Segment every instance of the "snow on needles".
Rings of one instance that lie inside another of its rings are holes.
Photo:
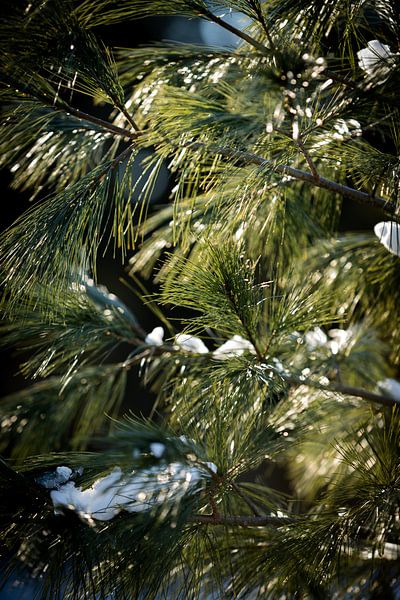
[[[332,329],[328,331],[329,338],[321,328],[317,327],[305,334],[304,338],[307,346],[310,351],[313,351],[323,347],[327,348],[334,355],[342,351],[348,344],[352,338],[353,332],[351,328],[347,330],[339,329]]]
[[[374,227],[374,232],[383,246],[391,253],[400,257],[400,225],[391,221],[386,222],[381,222],[377,223]]]
[[[167,464],[162,464],[135,471],[125,476],[119,467],[115,467],[111,473],[95,481],[92,486],[84,490],[72,481],[68,481],[57,489],[53,489],[50,494],[54,507],[55,514],[63,514],[65,509],[73,510],[82,518],[87,520],[108,521],[112,519],[123,510],[130,513],[146,511],[169,501],[178,501],[186,492],[194,493],[200,490],[200,482],[206,478],[210,477],[210,471],[216,472],[216,466],[212,463],[206,463],[204,470],[196,466],[188,466],[178,462]],[[152,451],[154,455],[160,454],[163,444],[152,444]],[[68,467],[58,467],[57,471],[61,469],[68,469]]]
[[[239,335],[235,335],[225,342],[219,347],[212,352],[212,356],[219,360],[223,360],[240,356],[247,352],[255,354],[255,350],[253,344],[248,340]],[[198,337],[188,334],[180,333],[175,336],[175,345],[186,352],[201,354],[208,354],[209,350],[202,340]],[[162,327],[156,327],[146,336],[145,341],[148,345],[161,346],[164,342],[164,331]]]
[[[255,354],[255,350],[253,344],[249,341],[239,335],[235,335],[223,344],[212,353],[215,358],[224,360],[229,358],[243,355],[246,351]]]
[[[385,393],[398,402],[400,402],[400,383],[394,379],[390,378],[387,378],[378,382],[378,389],[383,393]]]
[[[372,40],[367,43],[367,47],[360,50],[357,53],[359,67],[369,76],[382,75],[388,74],[391,69],[390,63],[395,55],[391,52],[389,46],[380,42],[377,40]]]

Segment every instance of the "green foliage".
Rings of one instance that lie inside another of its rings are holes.
[[[79,368],[66,377],[53,377],[34,384],[30,387],[2,399],[0,415],[2,431],[1,452],[19,460],[37,454],[44,454],[62,449],[82,449],[86,447],[94,433],[106,432],[109,427],[108,418],[118,414],[123,398],[126,380],[126,371],[119,365],[108,364],[94,367]]]
[[[40,291],[36,296],[28,298],[27,303],[19,306],[20,315],[8,324],[3,326],[3,345],[12,345],[30,356],[21,369],[24,374],[36,378],[45,377],[56,372],[71,374],[78,364],[82,366],[88,362],[94,364],[109,354],[113,347],[122,342],[130,342],[137,334],[134,317],[122,305],[115,306],[110,295],[103,293],[103,304],[97,303],[89,296],[87,290],[91,287],[80,284],[79,288],[63,294],[56,299],[54,295],[46,303]],[[46,319],[36,308],[38,301],[46,311]]]
[[[36,203],[0,236],[2,346],[17,349],[27,387],[0,401],[0,528],[4,585],[17,580],[35,582],[38,599],[175,599],[262,598],[269,600],[374,600],[398,597],[400,481],[399,476],[399,372],[400,358],[399,125],[398,86],[400,79],[398,6],[394,1],[192,0],[50,0],[13,3],[7,0],[8,14],[0,22],[0,55],[2,115],[1,165],[11,171],[13,188],[29,192]],[[238,47],[223,48],[167,43],[135,48],[105,48],[99,36],[105,26],[159,15],[206,19],[238,36]],[[97,264],[111,247],[122,256],[135,285],[131,289],[166,328],[148,331],[125,303],[96,282]],[[126,388],[128,371],[151,391],[144,419]],[[168,202],[159,207],[150,203],[161,168],[168,166],[173,184]],[[248,17],[246,29],[237,29],[222,17],[230,8]],[[391,239],[371,234],[377,221],[391,221]],[[370,231],[361,231],[357,218],[347,220],[361,202]],[[140,151],[146,151],[139,176],[134,174]],[[142,279],[153,279],[157,291],[149,294]],[[367,51],[375,39],[379,55]]]
[[[0,39],[0,48],[2,69],[7,81],[18,83],[23,92],[31,86],[40,90],[36,76],[38,71],[45,80],[49,80],[57,91],[55,98],[58,99],[60,88],[65,87],[71,91],[76,89],[95,96],[99,95],[105,100],[119,106],[123,103],[123,93],[109,52],[103,51],[93,34],[82,27],[74,14],[72,2],[61,0],[51,0],[44,2],[35,1],[27,6],[25,10],[18,6],[10,9],[6,17],[2,19]],[[30,43],[26,44],[28,38]]]
[[[117,158],[99,165],[75,183],[57,194],[47,197],[21,216],[3,235],[0,252],[6,274],[4,281],[10,293],[18,297],[22,290],[30,289],[36,294],[39,284],[46,290],[50,285],[54,294],[68,288],[81,270],[95,269],[97,251],[102,238],[102,230],[105,221],[112,220],[114,225],[112,233],[125,251],[126,244],[130,244],[133,236],[132,227],[132,219],[135,208],[131,203],[130,196],[126,197],[125,190],[130,189],[131,173],[129,168],[135,156],[134,150],[125,166],[125,172],[120,183],[115,178],[115,169],[119,167],[122,158]]]
[[[107,141],[111,138],[101,128],[69,116],[62,111],[47,107],[33,99],[28,99],[21,96],[21,103],[10,104],[3,114],[4,121],[1,146],[2,158],[2,167],[10,166],[15,174],[13,184],[16,188],[31,191],[33,196],[40,194],[44,186],[53,188],[60,193],[70,183],[76,182],[103,159],[115,155],[115,144],[107,150]],[[3,94],[4,103],[11,101],[10,94]],[[32,139],[37,139],[36,143],[32,147]]]
[[[7,514],[17,520],[16,528],[19,535],[34,539],[4,566],[7,574],[17,575],[24,568],[35,562],[39,569],[46,569],[50,575],[39,584],[44,597],[60,598],[70,595],[117,593],[121,597],[154,594],[160,585],[168,587],[169,573],[174,563],[180,560],[184,544],[189,543],[194,534],[193,526],[185,527],[187,521],[200,502],[199,488],[207,484],[209,477],[206,470],[196,488],[174,495],[169,482],[148,469],[161,468],[173,459],[186,465],[188,474],[197,461],[194,444],[171,437],[171,433],[154,426],[126,421],[114,435],[108,451],[95,454],[69,454],[67,461],[72,468],[78,463],[81,470],[76,470],[72,479],[85,488],[102,474],[109,472],[117,457],[122,468],[127,465],[126,477],[150,473],[159,489],[158,493],[164,498],[163,503],[156,502],[153,507],[132,514],[125,511],[116,518],[99,526],[85,514],[78,514],[66,507],[62,523],[54,516],[48,489],[57,489],[44,469],[43,461],[32,459],[26,462],[24,472],[16,473],[1,465],[0,479],[2,515]],[[149,443],[154,439],[166,445],[167,453],[162,460],[154,458],[149,451]],[[11,549],[16,532],[15,528],[3,535],[2,544],[5,549]],[[63,462],[66,456],[54,454],[47,465]],[[159,554],[162,561],[158,569],[153,570],[153,558]],[[17,494],[17,501],[12,506],[8,501],[10,492]],[[116,562],[113,558],[115,551],[119,557]],[[57,570],[60,565],[65,565],[61,572]],[[101,548],[96,547],[99,539]]]

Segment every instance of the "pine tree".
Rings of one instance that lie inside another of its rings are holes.
[[[34,204],[1,235],[2,345],[19,349],[28,387],[0,401],[0,512],[3,583],[33,582],[38,598],[105,599],[400,599],[400,382],[400,239],[399,156],[400,8],[397,0],[29,0],[16,4],[6,0],[0,31],[2,124],[0,144],[2,166],[11,170],[14,187],[30,192]],[[110,25],[157,15],[205,19],[235,35],[239,43],[231,48],[165,43],[133,48],[107,48],[101,37]],[[126,266],[131,290],[156,315],[158,326],[147,332],[133,310],[98,282],[95,262],[108,246]],[[154,395],[149,419],[132,412],[133,399],[124,400],[127,375],[133,370]],[[342,215],[358,203],[371,217],[375,231],[347,232]],[[174,185],[168,203],[158,207],[149,204],[159,171],[167,164]],[[223,14],[233,10],[246,15],[248,25],[239,30]],[[132,165],[143,148],[149,151],[140,177],[133,177]],[[112,360],[116,346],[125,352],[123,361]]]

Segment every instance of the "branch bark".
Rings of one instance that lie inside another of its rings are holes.
[[[357,397],[376,404],[386,407],[400,406],[400,402],[392,397],[379,394],[360,388],[346,385],[346,384],[332,382],[328,385],[323,385],[308,379],[302,379],[279,372],[276,374],[289,384],[296,386],[302,385],[330,393],[335,392],[345,395]],[[131,365],[143,359],[147,359],[167,353],[176,354],[182,352],[177,346],[165,344],[161,346],[144,346],[144,350],[140,354],[128,358],[123,364],[124,368],[130,368]],[[213,360],[213,352],[207,354],[202,354],[198,356],[203,360],[207,358]]]
[[[215,15],[210,11],[205,10],[200,13],[203,17],[217,24],[245,41],[251,45],[255,48],[265,56],[270,56],[271,53],[269,49],[255,39],[250,36],[244,32],[236,28],[225,21],[222,20],[222,18]]]
[[[279,375],[287,382],[293,385],[298,386],[302,385],[328,392],[337,392],[344,395],[348,395],[361,398],[368,401],[387,407],[392,407],[396,405],[400,406],[400,403],[393,398],[388,396],[384,396],[367,390],[339,383],[331,383],[326,386],[308,379],[303,380],[291,376],[287,376],[283,374]]]
[[[64,110],[67,115],[70,114],[81,120],[83,120],[96,125],[109,132],[115,135],[125,138],[133,140],[137,139],[140,131],[131,131],[127,129],[119,127],[109,122],[99,118],[75,108],[68,105],[66,105],[59,107],[54,107],[54,110]]]
[[[208,146],[204,143],[200,142],[194,142],[186,145],[193,149],[204,149],[215,154],[218,154],[226,158],[235,159],[244,165],[254,164],[264,168],[270,168],[272,171],[280,173],[320,188],[326,189],[352,199],[359,203],[379,208],[393,215],[396,213],[396,203],[381,197],[370,194],[333,181],[321,176],[316,179],[313,174],[301,170],[287,165],[276,165],[271,161],[253,153],[214,145]]]
[[[201,524],[215,525],[240,526],[244,527],[259,526],[268,526],[281,527],[295,522],[295,519],[287,517],[265,516],[248,516],[200,515],[194,515],[190,520],[190,522]]]

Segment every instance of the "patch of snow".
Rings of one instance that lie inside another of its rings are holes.
[[[387,378],[378,382],[377,386],[382,392],[387,394],[395,400],[400,402],[400,383],[394,379],[390,378]]]
[[[57,489],[66,483],[73,477],[73,471],[69,467],[61,466],[56,468],[55,472],[48,472],[36,478],[36,482],[47,489]]]
[[[374,230],[375,235],[377,236],[379,240],[389,252],[400,257],[400,225],[394,222],[389,221],[387,222],[380,222],[375,225]]]
[[[175,342],[180,348],[189,352],[204,354],[208,353],[209,351],[205,344],[200,338],[187,334],[182,334],[182,333],[175,336]]]
[[[255,350],[253,344],[249,341],[239,335],[235,335],[230,339],[228,340],[213,352],[214,358],[221,360],[229,359],[229,358],[241,356],[246,352],[250,352],[255,355]]]
[[[329,337],[325,334],[321,328],[317,327],[306,333],[304,337],[305,342],[309,350],[312,351],[323,348],[327,348],[333,355],[337,354],[346,347],[351,339],[353,332],[351,328],[347,330],[341,329],[331,329],[328,333]]]
[[[327,343],[328,339],[326,335],[321,328],[317,327],[312,330],[306,333],[304,337],[305,342],[310,350],[314,350],[320,347],[325,345]]]
[[[345,330],[341,329],[332,329],[328,332],[332,340],[328,341],[328,346],[333,354],[337,354],[347,346],[352,336],[352,329]]]
[[[157,458],[161,458],[165,452],[166,448],[164,444],[156,442],[150,444],[150,450],[153,455]]]
[[[155,327],[145,338],[145,343],[149,345],[159,346],[163,345],[164,331],[163,327]]]
[[[181,463],[176,462],[163,466],[158,465],[147,469],[138,470],[128,476],[124,475],[118,466],[108,475],[95,481],[91,487],[84,490],[73,482],[69,481],[56,490],[52,490],[50,494],[54,507],[55,514],[63,514],[64,509],[74,510],[81,518],[89,520],[108,521],[112,519],[123,510],[130,512],[142,512],[168,501],[177,500],[188,492],[195,493],[200,481],[210,476],[208,472],[195,466],[189,467]],[[216,472],[216,466],[212,463],[205,463],[211,471]],[[156,447],[164,444],[151,444]]]
[[[383,44],[377,40],[372,40],[367,43],[367,47],[360,50],[357,53],[359,67],[370,76],[375,76],[378,72],[386,75],[390,70],[390,66],[388,63],[388,59],[392,59],[393,55],[388,45]]]

